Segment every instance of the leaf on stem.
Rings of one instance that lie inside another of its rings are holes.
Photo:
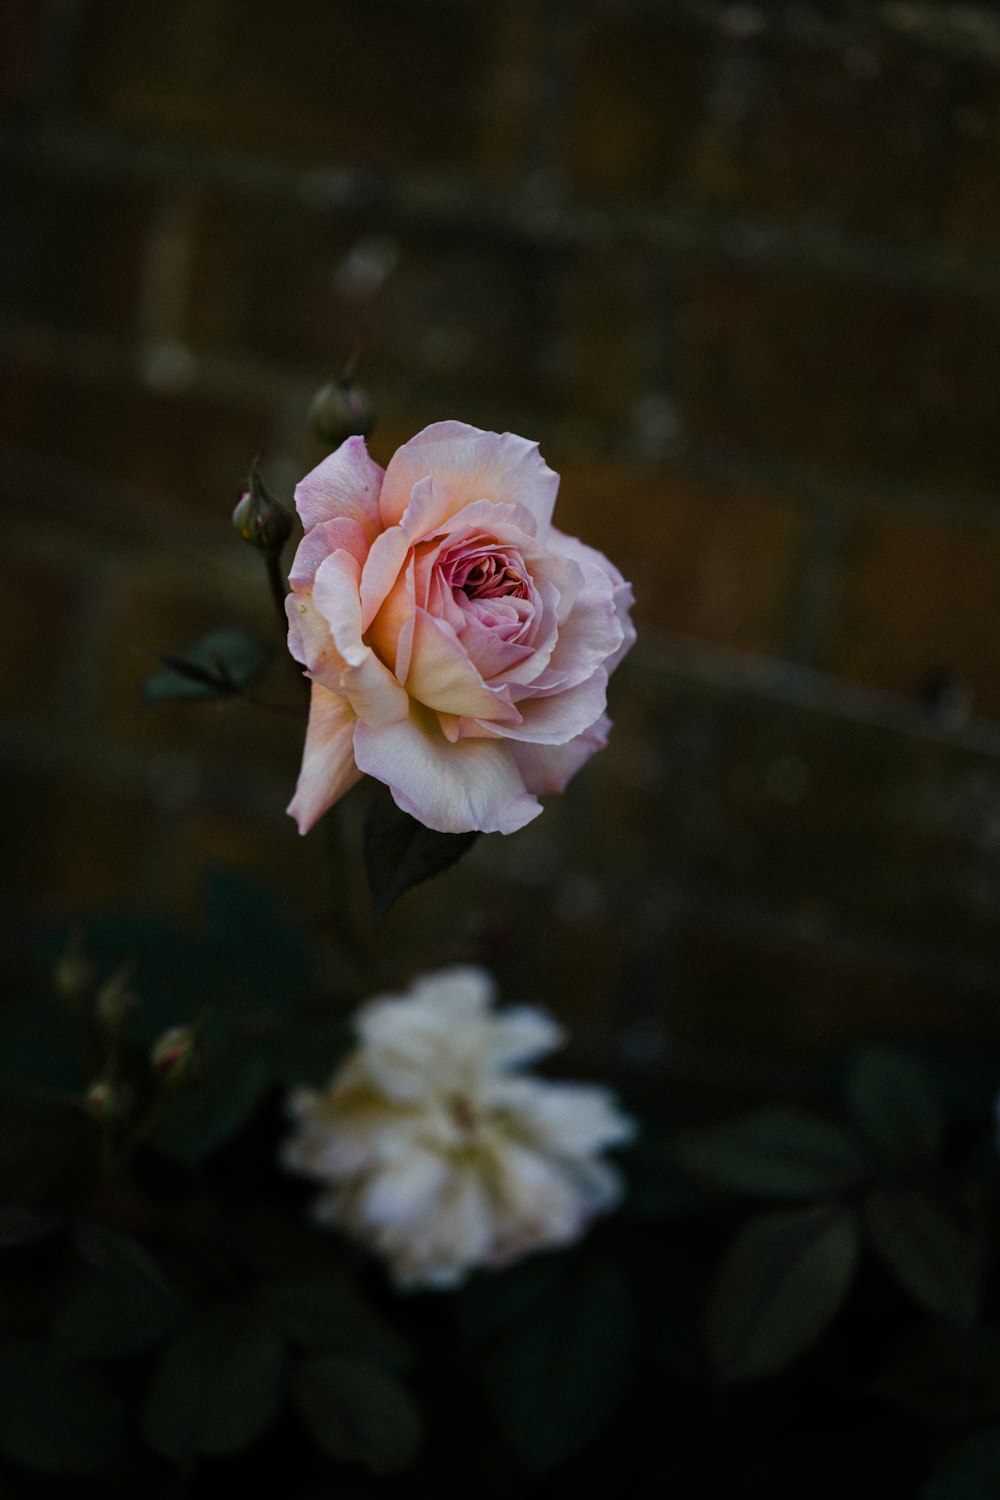
[[[222,699],[239,694],[265,674],[271,663],[272,649],[254,633],[241,627],[223,627],[202,637],[179,655],[160,656],[162,668],[146,680],[143,689],[143,706],[165,701]]]
[[[708,1344],[718,1372],[728,1381],[740,1381],[777,1373],[815,1342],[830,1323],[849,1292],[860,1248],[856,1212],[823,1205],[817,1207],[764,1214],[749,1220],[724,1256],[711,1297],[708,1316]]]
[[[367,813],[364,830],[363,847],[365,864],[377,919],[382,920],[397,900],[414,886],[444,871],[457,861],[480,836],[477,832],[455,834],[438,832],[428,828],[397,807],[388,789],[383,787],[373,799]]]
[[[682,1136],[674,1141],[674,1155],[695,1175],[732,1190],[763,1197],[812,1198],[848,1190],[871,1170],[864,1149],[848,1132],[835,1124],[789,1109],[773,1107],[721,1125]]]

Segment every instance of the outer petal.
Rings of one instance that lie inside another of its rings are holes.
[[[429,828],[445,832],[515,832],[541,813],[541,805],[525,789],[509,746],[493,740],[471,739],[449,744],[431,713],[413,704],[409,718],[377,729],[359,722],[355,734],[355,752],[359,768],[388,785],[397,804]]]
[[[591,729],[604,713],[607,697],[607,674],[602,667],[587,680],[563,691],[547,696],[519,698],[517,705],[522,721],[514,725],[491,719],[488,726],[492,733],[515,740],[554,745],[562,745]],[[486,727],[480,716],[477,722]]]
[[[289,575],[289,582],[293,590],[300,592],[311,588],[317,570],[326,557],[336,550],[347,550],[363,565],[369,549],[367,539],[358,522],[345,518],[319,523],[307,532],[297,548]]]
[[[605,746],[611,725],[607,716],[603,715],[591,728],[564,745],[547,745],[512,741],[511,746],[515,761],[529,791],[537,795],[553,792],[562,792],[570,780],[595,752]]]
[[[356,717],[345,699],[314,681],[312,688],[309,719],[301,769],[295,793],[287,811],[297,821],[301,835],[307,833],[323,813],[361,777],[353,753],[353,735]]]
[[[549,526],[559,482],[558,476],[542,461],[537,444],[510,433],[499,435],[455,422],[442,422],[425,429],[395,452],[386,470],[380,498],[381,513],[384,525],[398,524],[409,504],[413,486],[430,475],[451,489],[448,515],[480,499],[523,505],[534,514],[542,530]]]
[[[407,695],[393,675],[361,638],[360,568],[355,558],[345,551],[338,551],[326,559],[317,572],[313,593],[314,604],[329,625],[333,641],[344,662],[337,686],[359,716],[372,723],[386,723],[405,716],[408,704]]]
[[[381,529],[378,500],[384,471],[369,457],[363,437],[354,436],[348,439],[300,481],[294,492],[295,503],[306,531],[324,521],[345,517],[356,521],[370,543]]]
[[[578,539],[553,528],[552,535],[561,552],[579,562],[582,566],[588,564],[603,571],[612,584],[614,606],[623,634],[621,643],[607,660],[607,670],[610,675],[635,643],[636,632],[629,615],[634,602],[632,586],[624,580],[617,567],[598,550],[590,547]]]

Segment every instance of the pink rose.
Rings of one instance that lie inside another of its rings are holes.
[[[387,784],[396,803],[430,829],[512,833],[539,814],[538,795],[559,790],[607,739],[606,690],[608,676],[635,640],[628,614],[632,589],[605,557],[550,524],[559,479],[528,440],[447,421],[429,426],[397,451],[384,471],[369,457],[363,438],[352,437],[300,481],[294,496],[305,530],[290,573],[289,650],[312,681],[310,716],[299,782],[289,810],[303,834],[364,772]]]

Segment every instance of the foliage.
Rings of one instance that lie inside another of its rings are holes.
[[[65,925],[41,935],[39,981],[0,1012],[3,1133],[0,1137],[0,1487],[3,1493],[207,1494],[223,1483],[301,1497],[468,1493],[591,1497],[608,1491],[702,1497],[873,1495],[967,1500],[988,1494],[1000,1460],[1000,1343],[996,1251],[1000,1183],[990,1110],[953,1104],[936,1082],[932,1058],[875,1047],[850,1060],[834,1092],[824,1065],[801,1097],[718,1115],[695,1127],[657,1098],[630,1101],[643,1129],[621,1160],[629,1186],[622,1209],[571,1248],[480,1273],[456,1293],[395,1295],[377,1268],[307,1218],[308,1189],[279,1170],[285,1089],[328,1076],[346,1042],[345,1012],[359,997],[333,991],[314,944],[266,889],[219,872],[206,881],[200,921],[189,929],[153,914],[95,914],[79,934],[93,973],[81,989],[53,995],[48,979],[72,942]],[[157,1038],[177,1027],[192,1038],[192,1066],[175,1077],[150,1064]],[[114,1084],[121,1106],[106,1114],[85,1102],[95,1077]],[[100,1005],[109,988],[130,1003]]]

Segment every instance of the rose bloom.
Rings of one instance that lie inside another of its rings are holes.
[[[632,1137],[633,1127],[604,1088],[527,1077],[518,1068],[554,1050],[563,1038],[552,1019],[529,1007],[493,1013],[494,983],[485,970],[469,967],[440,971],[418,980],[406,996],[378,997],[363,1008],[354,1023],[359,1043],[322,1093],[300,1088],[289,1103],[297,1128],[282,1158],[287,1166],[324,1184],[315,1217],[342,1230],[382,1256],[398,1286],[456,1287],[474,1267],[500,1267],[536,1249],[566,1245],[577,1239],[593,1216],[613,1206],[621,1194],[620,1176],[599,1152]]]
[[[305,531],[290,573],[289,650],[312,681],[310,716],[299,782],[289,810],[303,834],[364,772],[385,783],[399,806],[430,828],[446,832],[518,830],[540,812],[539,794],[560,790],[607,737],[606,692],[608,676],[633,643],[630,588],[607,558],[551,525],[559,477],[543,462],[536,444],[508,433],[498,435],[451,421],[431,425],[397,450],[384,472],[369,456],[363,439],[353,436],[298,483],[294,497]]]

